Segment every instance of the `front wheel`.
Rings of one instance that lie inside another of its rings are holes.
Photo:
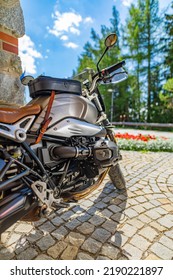
[[[126,184],[124,176],[122,172],[119,164],[116,165],[111,167],[108,174],[109,174],[109,176],[114,186],[119,190],[125,190],[126,188]]]

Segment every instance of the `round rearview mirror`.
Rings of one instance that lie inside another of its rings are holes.
[[[114,33],[112,33],[106,37],[105,42],[105,46],[109,48],[110,47],[111,47],[116,43],[117,39],[117,35]]]
[[[30,81],[34,80],[34,77],[33,77],[29,75],[26,75],[28,76],[24,76],[21,80],[21,83],[24,85],[28,85]]]

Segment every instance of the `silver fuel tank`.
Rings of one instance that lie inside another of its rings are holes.
[[[53,104],[51,109],[50,116],[52,119],[49,125],[49,127],[51,127],[58,122],[66,118],[74,118],[91,124],[95,124],[98,116],[98,112],[96,108],[92,102],[82,96],[77,96],[79,95],[60,93],[62,94],[56,94],[55,97]],[[31,128],[31,131],[37,131],[40,127],[40,125],[43,121],[49,99],[49,97],[45,96],[40,96],[38,97],[33,99],[30,103],[31,104],[38,104],[42,107],[42,111],[36,120]]]

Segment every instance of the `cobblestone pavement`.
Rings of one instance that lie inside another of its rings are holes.
[[[60,210],[53,214],[47,218],[43,218],[34,224],[25,222],[18,222],[1,236],[0,251],[0,259],[17,259],[21,260],[40,259],[60,259],[64,260],[69,259],[96,259],[100,260],[113,259],[155,259],[173,259],[173,154],[169,153],[158,153],[122,152],[123,156],[123,160],[121,164],[127,183],[127,191],[121,192],[116,190],[107,177],[98,190],[77,205],[71,204],[69,208]]]

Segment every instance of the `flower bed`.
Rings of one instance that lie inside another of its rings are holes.
[[[122,133],[124,134],[119,133],[118,132],[115,136],[117,140],[119,147],[122,150],[127,150],[146,151],[158,151],[173,152],[173,139],[169,139],[164,137],[158,137],[151,135],[141,135],[143,134],[134,135],[127,133]]]

